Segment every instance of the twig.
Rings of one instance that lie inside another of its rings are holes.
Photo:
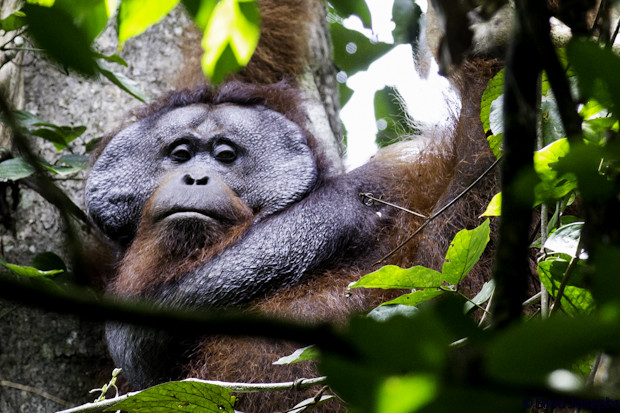
[[[467,193],[479,182],[498,164],[502,157],[500,157],[493,162],[480,176],[458,195],[430,217],[427,217],[421,214],[411,211],[399,206],[369,197],[367,193],[362,195],[374,200],[378,201],[407,212],[419,217],[426,218],[425,222],[405,240],[381,259],[374,263],[374,265],[379,265],[396,253],[409,242],[431,222],[446,210],[453,205],[462,197]]]
[[[4,380],[0,380],[0,386],[5,387],[11,388],[30,393],[35,394],[49,400],[64,406],[70,406],[72,405],[68,402],[42,390],[29,386]]]
[[[183,380],[186,381],[197,382],[219,386],[238,393],[245,393],[296,390],[304,390],[310,387],[326,383],[326,377],[320,377],[309,379],[300,379],[292,382],[270,383],[236,383],[195,379],[194,378]],[[133,392],[117,397],[98,402],[90,403],[57,412],[55,413],[81,413],[98,412],[108,407],[110,407],[128,398],[141,393],[141,391]]]
[[[372,197],[374,196],[370,193],[360,193],[360,194],[363,198],[367,198],[375,202],[377,202],[390,206],[421,218],[428,219],[429,217],[420,213],[413,211],[410,210],[401,206],[388,202],[378,198]]]

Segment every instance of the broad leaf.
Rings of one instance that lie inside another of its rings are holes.
[[[212,82],[217,83],[221,81],[230,73],[247,64],[251,58],[258,43],[260,32],[260,15],[255,0],[221,0],[212,11],[210,20],[205,30],[202,41],[202,46],[205,51],[202,60],[202,67],[205,74]]]
[[[481,289],[475,297],[465,303],[464,308],[464,312],[468,312],[475,308],[477,305],[481,305],[490,299],[493,294],[495,290],[495,284],[493,279],[489,281],[484,283]]]
[[[104,29],[110,16],[107,9],[105,0],[56,0],[54,4],[54,8],[60,8],[72,16],[74,24],[81,29],[85,33],[87,42],[92,43],[95,39]]]
[[[375,412],[380,413],[406,413],[413,412],[432,401],[440,392],[440,384],[438,379],[435,375],[414,374],[405,376],[392,376],[385,379],[378,389],[377,400],[377,407]]]
[[[125,43],[131,37],[141,34],[150,26],[158,22],[165,16],[178,4],[180,0],[123,0],[121,3],[118,18],[118,37],[121,45]]]
[[[128,412],[174,412],[203,413],[207,412],[218,413],[233,413],[233,398],[227,389],[210,384],[190,380],[186,381],[169,382],[149,388],[114,405],[104,411],[111,411],[122,410]]]
[[[288,356],[282,357],[272,364],[279,365],[283,365],[292,364],[304,361],[313,360],[317,358],[319,354],[316,346],[313,345],[298,349],[295,352]]]
[[[357,288],[361,287],[368,288],[397,289],[431,288],[441,286],[443,281],[442,274],[434,270],[420,266],[404,269],[394,265],[387,265],[374,272],[366,275],[348,287],[353,288]]]
[[[595,309],[595,302],[589,290],[584,287],[582,265],[577,265],[570,276],[566,283],[560,302],[562,309],[568,314],[574,316],[581,314],[589,314]],[[557,297],[562,282],[568,267],[569,262],[565,260],[556,258],[543,261],[538,264],[538,274],[543,284],[553,297]]]
[[[395,0],[392,9],[392,19],[395,24],[395,27],[392,32],[395,43],[415,44],[418,40],[420,32],[420,27],[422,12],[421,8],[416,2],[409,0]]]
[[[205,30],[209,22],[212,13],[218,1],[212,0],[182,0],[183,4],[188,12],[192,17],[194,21],[201,30],[201,32]]]
[[[21,11],[16,11],[11,14],[3,19],[0,20],[0,29],[6,32],[16,30],[21,28],[27,24],[25,17],[25,14]]]
[[[491,104],[503,94],[504,80],[504,71],[503,69],[495,75],[489,82],[481,98],[481,107],[480,118],[485,132],[486,134],[491,129],[490,122]]]
[[[96,72],[96,63],[90,46],[89,33],[84,29],[75,24],[74,17],[61,8],[40,6],[29,4],[24,6],[30,34],[37,44],[51,57],[61,64],[88,76],[93,76]]]
[[[9,263],[2,258],[0,258],[0,265],[2,265],[16,274],[21,276],[35,278],[39,278],[48,277],[64,272],[64,269],[46,270],[41,270],[37,268],[29,266],[21,266]]]
[[[340,15],[343,17],[347,17],[351,15],[355,15],[360,18],[365,27],[370,28],[371,26],[371,17],[369,9],[364,1],[354,0],[330,0],[330,3],[338,13]]]
[[[334,62],[339,69],[345,72],[350,77],[358,71],[367,70],[370,64],[393,48],[395,45],[379,42],[373,43],[364,35],[356,31],[347,29],[340,23],[330,23],[330,32],[332,37],[334,53]]]
[[[563,226],[559,228],[551,234],[550,234],[543,246],[554,253],[561,253],[569,255],[576,258],[578,251],[577,251],[583,225],[583,222],[575,222]],[[581,253],[582,257],[580,258],[587,258],[587,254]]]
[[[32,175],[35,171],[33,167],[27,162],[22,158],[12,158],[4,161],[0,163],[0,179],[5,180],[17,181],[17,180],[26,178]]]
[[[557,168],[559,160],[566,156],[569,152],[570,147],[566,138],[556,141],[534,153],[534,168],[541,181],[536,186],[534,190],[536,200],[536,204],[549,199],[557,199],[562,197],[577,188],[577,183],[576,176],[571,173],[567,173],[559,174]]]
[[[473,230],[462,230],[457,233],[448,250],[446,256],[442,269],[442,274],[445,281],[456,286],[469,272],[478,261],[483,253],[490,238],[490,221],[487,219],[478,227]]]
[[[494,195],[494,196],[489,203],[485,211],[481,216],[482,217],[501,216],[501,201],[502,197],[501,192]]]
[[[620,57],[615,52],[608,48],[603,48],[599,44],[574,37],[569,43],[566,48],[567,54],[572,68],[575,72],[577,76],[579,90],[585,101],[593,97],[604,106],[609,109],[618,117],[620,114],[620,78],[617,73],[620,73]]]

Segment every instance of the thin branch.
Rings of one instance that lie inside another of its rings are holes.
[[[406,209],[396,205],[385,202],[386,201],[378,200],[378,201],[423,218],[426,218],[426,221],[400,244],[395,248],[375,263],[374,266],[379,265],[391,257],[408,243],[430,223],[458,201],[461,198],[471,190],[479,182],[492,171],[495,166],[500,162],[501,157],[493,162],[483,173],[458,195],[439,210],[429,217],[423,215]],[[362,194],[363,196],[367,196],[369,194]],[[371,198],[371,199],[375,200],[377,199]]]
[[[430,217],[427,217],[427,216],[400,206],[383,200],[378,198],[376,198],[370,193],[360,193],[360,197],[361,196],[375,202],[377,202],[390,206],[421,218],[427,219]]]
[[[42,390],[29,386],[4,380],[0,380],[0,386],[4,387],[11,388],[30,393],[35,394],[44,398],[52,401],[60,405],[66,406],[70,406],[72,405],[68,402]]]
[[[191,378],[182,381],[197,382],[219,386],[238,393],[248,393],[297,390],[298,391],[305,390],[311,387],[325,384],[328,378],[322,377],[307,379],[300,379],[292,382],[270,383],[236,383],[217,381],[204,380]],[[130,397],[140,394],[142,391],[133,392],[117,397],[87,404],[56,412],[57,413],[83,413],[98,412],[106,408],[111,407],[120,402]]]

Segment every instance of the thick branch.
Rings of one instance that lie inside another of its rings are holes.
[[[516,1],[516,19],[515,30],[506,60],[504,103],[504,151],[502,167],[502,217],[499,228],[499,238],[493,272],[496,286],[493,315],[496,327],[502,327],[518,319],[522,310],[522,303],[525,299],[529,272],[528,263],[529,230],[532,216],[531,208],[534,199],[533,190],[535,175],[533,167],[533,153],[535,149],[536,132],[537,81],[541,68],[539,61],[531,58],[531,52],[535,45],[524,26],[525,20],[533,18],[540,19],[540,7],[537,0]]]

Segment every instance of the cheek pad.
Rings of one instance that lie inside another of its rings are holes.
[[[158,166],[155,150],[146,140],[142,134],[138,136],[131,126],[112,139],[92,168],[87,181],[85,192],[85,201],[88,214],[99,228],[107,235],[114,240],[123,237],[132,236],[136,229],[144,203],[157,187]]]

